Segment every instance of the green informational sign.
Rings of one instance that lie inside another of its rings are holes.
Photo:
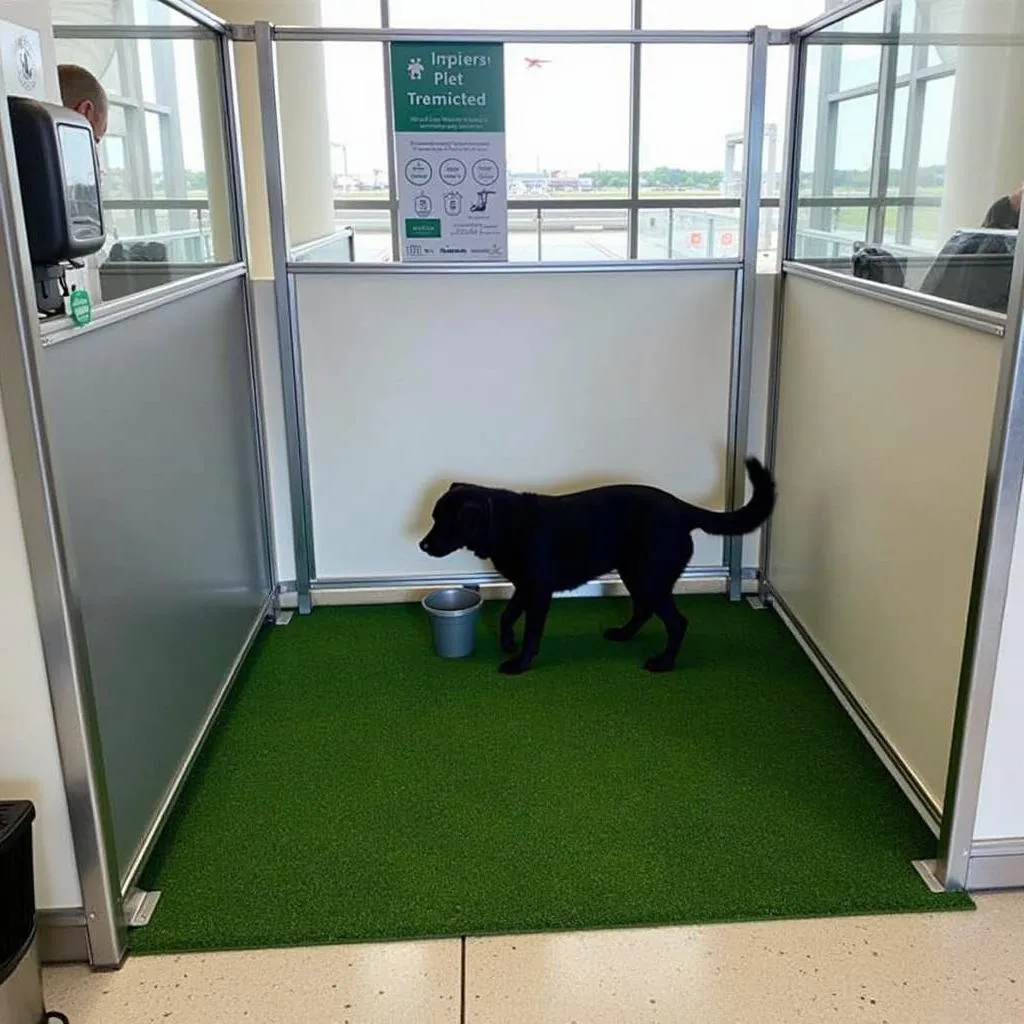
[[[88,292],[83,289],[77,288],[70,293],[69,300],[69,313],[74,323],[79,326],[84,326],[90,323],[92,318],[91,300]]]
[[[507,222],[503,47],[500,43],[409,42],[390,43],[395,149],[401,233],[401,259],[416,262],[502,261],[507,259]]]
[[[402,42],[391,43],[391,68],[394,110],[394,131],[399,132],[476,132],[503,133],[505,129],[504,105],[503,44],[441,43]]]

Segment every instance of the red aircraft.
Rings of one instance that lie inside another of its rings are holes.
[[[550,59],[539,59],[526,57],[525,60],[526,65],[528,69],[535,68],[541,68],[544,64],[550,63]]]

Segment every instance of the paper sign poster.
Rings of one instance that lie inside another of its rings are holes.
[[[391,42],[390,47],[394,129],[402,261],[414,262],[506,261],[508,250],[503,61],[502,43]]]

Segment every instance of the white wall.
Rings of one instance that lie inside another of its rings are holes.
[[[974,832],[975,840],[1024,839],[1024,704],[1024,508],[1018,518],[994,693],[984,759],[978,811]]]
[[[0,565],[4,566],[7,600],[0,621],[0,799],[30,799],[36,804],[38,818],[34,833],[37,901],[40,909],[80,907],[81,898],[53,718],[15,487],[5,420],[0,415]],[[41,31],[48,99],[59,98],[47,6],[39,0],[0,0],[0,18]]]
[[[734,273],[722,272],[648,272],[299,276],[298,306],[305,381],[317,571],[323,578],[363,578],[475,571],[481,565],[468,553],[436,563],[417,550],[433,501],[453,478],[524,489],[561,491],[613,481],[647,482],[711,507],[723,507]],[[698,533],[694,566],[721,566],[722,542]]]
[[[786,281],[777,460],[779,500],[773,524],[771,580],[876,725],[909,766],[937,806],[942,803],[957,694],[1002,339],[831,286],[788,275]]]
[[[272,281],[256,280],[254,284],[257,332],[264,392],[277,559],[278,578],[285,581],[295,580],[295,572],[281,386],[273,287]],[[775,276],[758,275],[751,382],[751,406],[748,451],[763,457],[766,428],[767,398],[771,336],[774,312]],[[761,536],[760,532],[744,540],[744,566],[754,567],[758,564]],[[334,317],[330,325],[330,332],[319,347],[329,351],[349,336],[348,332],[339,333]],[[384,371],[392,363],[388,348],[371,347],[367,350],[371,357],[379,360]],[[417,426],[404,409],[395,407],[397,415],[415,432]],[[310,335],[308,324],[302,338],[303,348],[318,344]],[[366,278],[360,274],[346,288],[358,288]],[[601,273],[593,279],[599,283],[609,275]],[[338,495],[339,510],[345,505]],[[312,371],[307,360],[307,375]],[[396,281],[409,280],[401,275]],[[684,271],[681,279],[690,279]],[[480,280],[477,275],[468,280]]]

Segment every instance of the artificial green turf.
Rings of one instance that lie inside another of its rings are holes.
[[[131,936],[138,953],[789,917],[969,908],[967,895],[931,895],[911,867],[911,859],[934,856],[936,844],[776,616],[712,596],[679,599],[691,622],[677,672],[655,677],[639,669],[643,658],[660,647],[664,634],[653,624],[631,645],[610,644],[599,634],[628,613],[624,601],[556,601],[540,657],[529,674],[512,679],[497,675],[496,606],[486,605],[475,657],[461,662],[442,661],[430,651],[429,628],[418,606],[324,609],[267,632],[253,653],[147,870],[143,885],[164,893],[151,924]]]

